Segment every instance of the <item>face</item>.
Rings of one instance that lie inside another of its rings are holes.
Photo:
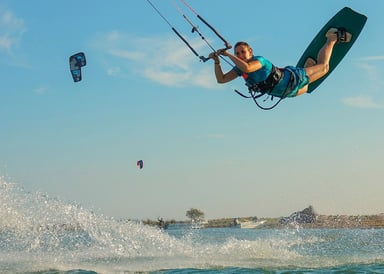
[[[252,58],[252,49],[249,47],[245,45],[238,45],[235,49],[235,55],[239,58],[244,61],[247,61]]]

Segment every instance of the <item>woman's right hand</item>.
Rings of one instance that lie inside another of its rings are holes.
[[[216,52],[211,52],[213,53],[210,53],[208,57],[212,59],[216,62],[220,61],[219,60],[218,56]]]

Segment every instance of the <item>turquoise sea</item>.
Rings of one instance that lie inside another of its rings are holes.
[[[384,273],[384,229],[303,229],[298,226],[288,229],[256,229],[220,228],[192,229],[186,225],[171,225],[164,231],[135,222],[116,220],[75,204],[48,197],[40,193],[27,192],[13,184],[8,184],[0,179],[0,273],[166,273]]]

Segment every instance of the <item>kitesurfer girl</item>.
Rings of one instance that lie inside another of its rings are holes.
[[[308,58],[305,63],[304,68],[289,66],[282,68],[277,68],[268,60],[261,56],[255,56],[251,47],[245,42],[237,42],[234,48],[234,55],[225,50],[219,50],[209,55],[214,61],[214,71],[218,83],[226,83],[231,81],[240,76],[244,78],[249,89],[269,94],[281,98],[298,96],[307,92],[309,84],[323,77],[329,70],[329,63],[335,43],[345,43],[351,41],[351,34],[347,32],[344,28],[331,28],[326,34],[326,42],[319,52],[316,61],[312,58]],[[221,70],[219,55],[226,56],[232,60],[235,65],[233,69],[225,73]]]

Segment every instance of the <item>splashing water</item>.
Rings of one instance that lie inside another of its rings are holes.
[[[4,178],[0,177],[0,272],[5,273],[42,271],[52,269],[66,270],[81,269],[92,269],[101,273],[114,273],[136,271],[152,271],[162,269],[185,269],[194,268],[203,269],[235,267],[244,268],[274,268],[309,267],[313,268],[332,267],[338,265],[384,263],[384,230],[249,230],[229,228],[192,230],[187,228],[171,229],[166,232],[131,221],[121,221],[98,214],[77,204],[64,202],[38,192],[28,192],[16,184],[6,182]]]

